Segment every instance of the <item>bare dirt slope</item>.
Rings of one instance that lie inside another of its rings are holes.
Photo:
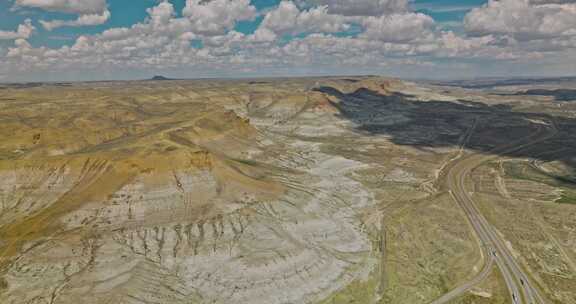
[[[444,88],[375,77],[337,77],[296,79],[111,82],[0,87],[0,303],[92,303],[429,303],[475,278],[486,262],[477,238],[465,215],[446,187],[446,171],[455,159],[469,153],[493,154],[491,161],[473,170],[465,182],[479,208],[512,249],[535,285],[551,303],[576,303],[576,241],[573,175],[574,124],[570,104],[560,110],[548,101],[453,88]],[[505,303],[509,293],[496,267],[480,282],[454,299],[461,303]],[[553,121],[559,129],[558,135],[537,147],[500,155],[493,149],[534,132]]]

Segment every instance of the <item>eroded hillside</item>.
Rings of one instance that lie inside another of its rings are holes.
[[[429,303],[473,278],[488,263],[465,214],[446,187],[447,171],[463,154],[481,153],[495,155],[473,171],[467,183],[473,188],[480,208],[512,247],[519,261],[547,300],[559,303],[576,303],[576,241],[575,205],[554,202],[573,198],[573,135],[576,125],[569,116],[554,113],[554,107],[540,101],[526,101],[453,89],[448,90],[375,77],[284,79],[249,81],[161,81],[3,87],[0,91],[0,303],[94,303]],[[466,303],[506,303],[507,289],[496,267],[481,283],[465,291],[455,301]],[[545,154],[541,147],[497,153],[495,148],[537,132],[554,129],[558,133],[546,140],[547,152],[557,148],[565,153]],[[511,228],[510,218],[528,219]]]

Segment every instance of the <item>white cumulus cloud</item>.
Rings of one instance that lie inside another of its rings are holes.
[[[106,23],[110,18],[111,14],[107,7],[107,3],[106,0],[15,0],[15,9],[25,7],[42,9],[48,11],[75,14],[79,16],[74,20],[40,20],[40,22],[44,28],[50,31],[57,28],[67,26],[71,27],[88,26],[100,25]]]
[[[516,40],[532,40],[541,39],[549,37],[568,36],[576,35],[576,4],[572,3],[555,4],[559,1],[527,0],[491,0],[486,4],[480,8],[476,8],[467,14],[464,20],[465,29],[472,35],[505,34],[513,36]]]
[[[328,0],[300,0],[299,3],[304,6],[311,5],[324,5],[328,7],[328,12],[332,14],[337,14],[347,16],[379,16],[385,14],[390,14],[408,11],[408,0]]]
[[[0,30],[0,40],[6,40],[25,39],[29,38],[33,32],[34,32],[35,28],[32,24],[32,22],[30,19],[26,19],[23,24],[20,24],[15,31],[8,31]]]
[[[35,31],[30,19],[14,30],[0,31],[0,39],[14,40],[14,45],[0,51],[0,72],[20,71],[33,74],[37,71],[74,70],[119,70],[184,69],[188,71],[224,71],[225,75],[241,74],[247,71],[316,71],[321,69],[332,71],[378,71],[383,68],[412,66],[430,68],[438,58],[448,58],[457,66],[459,62],[492,62],[498,59],[500,67],[525,60],[560,58],[573,54],[576,47],[575,0],[493,0],[469,13],[464,20],[465,32],[451,31],[437,24],[431,16],[413,11],[408,0],[283,0],[275,7],[259,11],[247,0],[187,0],[182,12],[177,12],[170,1],[161,0],[147,10],[148,18],[129,26],[109,28],[100,33],[81,35],[73,44],[56,48],[32,46],[26,39]],[[17,5],[75,14],[77,19],[40,21],[48,31],[63,26],[81,26],[102,24],[111,17],[106,1],[72,0],[15,0]],[[239,21],[254,20],[257,16],[262,16],[262,22],[253,34],[244,34],[234,30]],[[87,4],[83,8],[78,3]]]
[[[227,31],[232,29],[238,21],[248,20],[252,20],[258,15],[255,7],[251,5],[249,0],[214,0],[210,1],[198,0],[187,0],[182,14],[189,19],[192,25],[194,32],[207,35],[214,35],[223,34]]]
[[[107,5],[106,0],[16,0],[15,3],[16,7],[24,7],[37,8],[50,11],[59,12],[79,14],[102,14],[106,9]]]
[[[252,37],[256,40],[273,40],[277,37],[285,34],[316,33],[322,32],[327,33],[333,33],[346,30],[350,27],[343,15],[328,14],[328,6],[320,6],[302,10],[292,1],[282,1],[276,8],[268,12],[257,30]]]
[[[369,39],[374,39],[389,42],[406,42],[415,40],[421,38],[425,38],[431,34],[435,23],[431,17],[427,15],[419,13],[407,13],[403,14],[384,15],[379,17],[369,17],[363,21],[363,26],[365,27],[365,31],[362,36]]]
[[[110,12],[107,10],[100,14],[92,14],[80,15],[77,19],[73,20],[57,20],[47,21],[41,20],[40,22],[46,30],[51,31],[57,28],[62,27],[66,27],[91,26],[100,25],[105,23],[109,20],[111,16]]]

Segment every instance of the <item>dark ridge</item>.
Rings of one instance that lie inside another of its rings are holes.
[[[173,80],[175,79],[165,77],[160,75],[156,75],[154,76],[149,80],[156,81],[160,81]]]
[[[576,101],[576,90],[572,89],[550,89],[552,90],[544,89],[533,89],[515,93],[514,95],[523,95],[552,96],[557,101]]]
[[[576,119],[555,116],[543,113],[521,112],[513,111],[510,105],[492,105],[462,100],[457,103],[445,101],[430,101],[424,102],[415,100],[408,95],[396,93],[385,95],[364,88],[351,93],[343,93],[334,87],[322,87],[314,90],[339,98],[339,102],[332,103],[339,111],[340,116],[353,122],[359,132],[363,132],[373,135],[386,135],[394,144],[411,146],[424,150],[443,147],[463,147],[483,153],[519,158],[527,158],[545,161],[561,161],[569,167],[572,175],[576,172]],[[494,149],[543,131],[542,127],[551,130],[553,124],[558,131],[554,136],[536,144],[522,149],[503,151]],[[556,176],[557,180],[567,183],[571,182],[569,178]],[[549,122],[548,127],[532,122],[535,120]],[[468,140],[463,140],[470,131],[471,135]],[[562,151],[557,153],[551,151]]]
[[[576,77],[572,76],[573,77],[565,77],[543,78],[528,78],[506,79],[488,79],[466,80],[445,81],[431,82],[434,84],[445,86],[449,86],[466,88],[471,89],[481,89],[498,87],[503,86],[524,85],[547,84],[547,83],[554,84],[559,82],[563,82],[576,81]]]
[[[0,85],[3,89],[23,89],[30,88],[39,87],[44,85],[44,83],[39,82],[37,83],[16,83],[4,84]]]

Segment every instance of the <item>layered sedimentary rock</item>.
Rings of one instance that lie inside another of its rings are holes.
[[[14,105],[6,108],[3,134],[9,139],[2,144],[3,159],[0,172],[2,202],[1,225],[2,281],[0,297],[4,303],[190,303],[287,303],[319,301],[360,277],[366,277],[373,267],[372,244],[357,217],[359,211],[374,204],[373,195],[347,174],[366,165],[359,162],[321,152],[319,144],[295,138],[298,133],[318,136],[349,131],[316,123],[302,124],[323,117],[336,122],[334,102],[320,92],[245,92],[233,94],[219,91],[218,86],[181,88],[177,95],[160,92],[137,94],[139,84],[127,89],[105,84],[98,88],[79,86],[65,93],[58,91],[37,100],[25,112]],[[52,88],[37,89],[39,95]],[[21,97],[22,91],[12,92]]]
[[[85,303],[90,304],[125,303],[429,303],[474,277],[484,266],[481,250],[463,212],[445,189],[444,179],[452,161],[467,153],[490,153],[494,147],[536,132],[544,120],[509,112],[515,101],[478,102],[498,97],[479,95],[377,77],[334,77],[330,78],[247,80],[81,83],[68,86],[43,85],[27,88],[6,86],[0,94],[0,303],[21,304]],[[562,257],[548,261],[545,270],[529,272],[542,284],[545,294],[563,302],[570,301],[571,260],[574,256],[572,208],[552,202],[570,199],[565,188],[535,174],[518,179],[528,165],[548,177],[563,174],[571,167],[564,159],[527,163],[525,159],[545,154],[546,150],[503,156],[505,162],[476,169],[468,182],[479,198],[490,197],[495,204],[479,203],[497,223],[499,214],[522,214],[517,227],[529,227],[533,215],[542,228],[530,230],[539,245],[562,252]],[[483,297],[496,301],[507,297],[497,271],[461,300],[465,303]],[[573,122],[562,119],[554,151],[563,151],[572,146]],[[528,248],[506,228],[502,234],[517,248]],[[533,260],[519,261],[528,269],[539,269]],[[523,208],[531,198],[538,200],[537,207]],[[562,279],[550,279],[547,270],[562,274]],[[540,251],[522,252],[525,257]]]

